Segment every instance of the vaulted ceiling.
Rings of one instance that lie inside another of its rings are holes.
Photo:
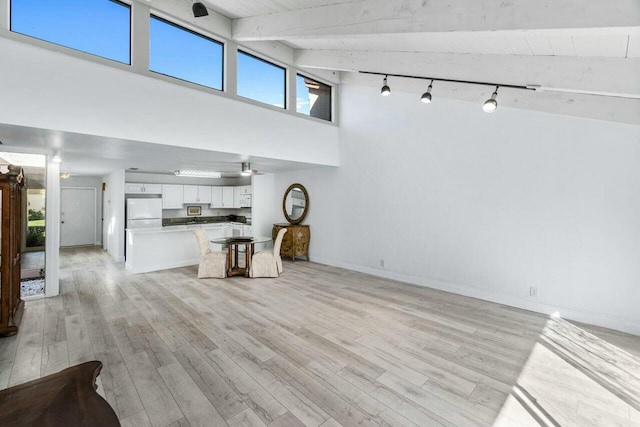
[[[527,1],[523,0],[453,0],[443,1],[421,0],[204,0],[205,4],[212,10],[231,19],[231,38],[241,43],[260,41],[281,42],[295,49],[295,65],[301,68],[339,70],[343,81],[381,86],[381,77],[354,74],[361,71],[530,86],[538,89],[535,94],[505,89],[500,96],[501,105],[628,123],[640,124],[640,2],[633,0],[602,1],[556,0]],[[434,87],[434,94],[481,103],[492,90],[483,87],[468,88],[443,83]],[[408,91],[419,91],[426,86],[424,82],[396,78],[391,86]]]

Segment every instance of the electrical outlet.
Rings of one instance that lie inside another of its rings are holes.
[[[537,297],[538,294],[537,287],[530,287],[530,296],[533,297]]]
[[[383,259],[382,258],[379,262],[379,266],[382,268],[386,267],[385,266],[385,263]]]

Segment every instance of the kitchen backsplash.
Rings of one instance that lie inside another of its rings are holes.
[[[251,213],[251,208],[226,209],[222,209],[205,207],[205,205],[193,205],[196,206],[201,206],[201,215],[197,216],[188,216],[192,218],[203,217],[222,216],[235,215],[246,215]],[[177,218],[188,217],[187,213],[187,209],[186,207],[182,209],[163,209],[162,214],[164,218]]]

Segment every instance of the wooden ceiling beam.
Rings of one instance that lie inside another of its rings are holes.
[[[550,56],[456,54],[402,52],[324,50],[295,50],[295,66],[302,68],[316,68],[343,71],[363,71],[437,78],[494,82],[517,85],[537,85],[544,89],[580,93],[587,93],[626,98],[640,98],[640,58],[590,58]]]
[[[568,0],[514,0],[507,2],[500,0],[454,0],[443,2],[420,0],[362,0],[237,19],[232,21],[232,36],[236,41],[279,40],[310,38],[324,38],[373,34],[401,34],[460,31],[494,31],[617,28],[640,28],[640,3],[636,0],[586,0],[582,1]]]

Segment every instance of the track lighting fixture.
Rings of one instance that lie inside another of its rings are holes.
[[[432,99],[431,91],[432,89],[433,80],[431,80],[431,82],[428,87],[426,92],[422,94],[421,99],[422,102],[425,103],[430,103]]]
[[[383,80],[383,85],[381,91],[381,95],[384,96],[388,96],[391,92],[391,90],[387,83],[387,77],[386,74]]]
[[[431,93],[432,87],[434,81],[446,82],[472,85],[495,86],[495,90],[490,98],[483,105],[483,110],[486,112],[494,112],[497,108],[498,104],[496,99],[497,97],[497,92],[500,87],[504,87],[512,89],[536,91],[537,90],[542,90],[540,86],[532,85],[519,85],[495,83],[479,81],[464,80],[418,76],[395,74],[390,74],[368,71],[359,71],[359,73],[365,74],[380,75],[384,76],[381,92],[381,96],[388,96],[391,91],[387,83],[388,76],[412,79],[430,80],[430,83],[426,92],[421,95],[420,100],[425,103],[430,103],[432,99]]]
[[[494,112],[497,109],[498,105],[496,98],[497,97],[497,93],[499,86],[496,86],[496,88],[492,95],[490,99],[486,100],[483,105],[483,111],[490,113]]]
[[[195,18],[201,17],[208,16],[208,11],[205,5],[201,2],[195,2],[192,7],[193,14]]]

